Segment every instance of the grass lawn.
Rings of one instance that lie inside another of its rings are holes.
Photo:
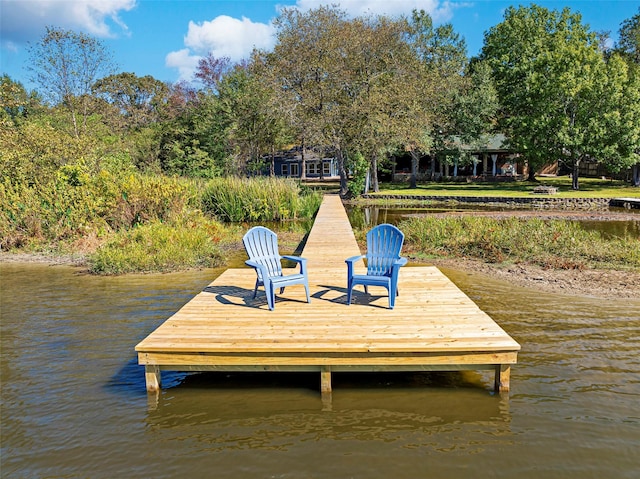
[[[452,196],[525,197],[532,197],[534,186],[543,185],[558,187],[558,193],[554,195],[538,195],[542,197],[571,198],[610,198],[627,197],[640,198],[640,188],[631,187],[628,183],[620,181],[591,178],[579,178],[580,190],[576,191],[571,189],[571,178],[567,176],[560,177],[540,177],[538,183],[531,183],[526,181],[493,183],[473,182],[475,183],[457,182],[448,183],[434,182],[421,184],[415,189],[410,189],[408,184],[390,183],[381,183],[380,188],[380,194]]]

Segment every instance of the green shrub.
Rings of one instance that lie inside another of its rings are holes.
[[[89,257],[90,271],[99,274],[120,274],[134,272],[165,272],[179,269],[217,266],[222,263],[224,256],[221,246],[222,228],[220,224],[197,215],[192,220],[169,224],[156,221],[117,233]]]

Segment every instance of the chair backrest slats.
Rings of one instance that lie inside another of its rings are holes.
[[[388,224],[380,224],[367,233],[367,251],[366,255],[367,261],[367,274],[374,276],[387,276],[391,274],[391,269],[394,262],[400,258],[400,254],[404,239],[404,235],[399,229],[392,225]]]
[[[282,275],[282,270],[278,248],[277,239],[277,235],[272,231],[267,228],[261,226],[257,226],[250,229],[243,237],[243,243],[250,260],[254,261],[265,266],[268,271],[270,276],[275,276]]]

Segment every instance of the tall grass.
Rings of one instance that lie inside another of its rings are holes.
[[[278,221],[302,218],[308,218],[314,215],[323,199],[320,193],[309,190],[302,190],[295,180],[280,178],[241,178],[229,177],[215,179],[208,182],[202,194],[202,208],[204,212],[213,215],[222,221],[229,222],[256,221]]]
[[[97,274],[119,274],[135,272],[164,272],[188,268],[213,267],[222,264],[224,259],[225,227],[218,223],[201,215],[196,215],[188,220],[168,224],[156,221],[118,232],[96,250],[89,258],[90,271]]]
[[[465,257],[481,259],[490,262],[526,262],[550,268],[571,269],[581,269],[587,267],[640,269],[640,239],[603,238],[599,233],[582,229],[579,224],[566,220],[545,220],[534,218],[512,218],[500,219],[481,217],[462,216],[458,217],[431,217],[413,218],[403,222],[399,226],[406,235],[408,251],[430,257]]]

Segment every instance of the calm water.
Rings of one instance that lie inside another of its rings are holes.
[[[249,375],[162,373],[165,388],[157,398],[146,395],[143,368],[136,364],[134,345],[214,278],[220,271],[102,278],[84,275],[71,267],[0,264],[1,292],[1,476],[9,478],[135,478],[139,477],[296,478],[465,478],[472,477],[565,478],[637,478],[640,463],[640,300],[608,302],[590,298],[573,298],[520,289],[484,277],[444,271],[523,346],[518,363],[512,371],[510,397],[492,394],[492,375],[474,372],[464,373],[334,375],[333,403],[323,406],[318,390],[319,375],[266,373]]]
[[[369,207],[348,207],[347,209],[351,223],[355,226],[361,227],[383,223],[397,224],[401,221],[416,216],[422,216],[437,213],[451,212],[498,211],[505,211],[504,208],[480,207],[472,205],[463,205],[453,208],[399,208]],[[624,210],[620,208],[611,208],[606,212],[626,218],[633,217],[635,219],[618,219],[609,221],[589,220],[575,220],[583,229],[599,232],[602,236],[612,238],[640,238],[640,210]],[[506,211],[513,211],[512,208]]]

